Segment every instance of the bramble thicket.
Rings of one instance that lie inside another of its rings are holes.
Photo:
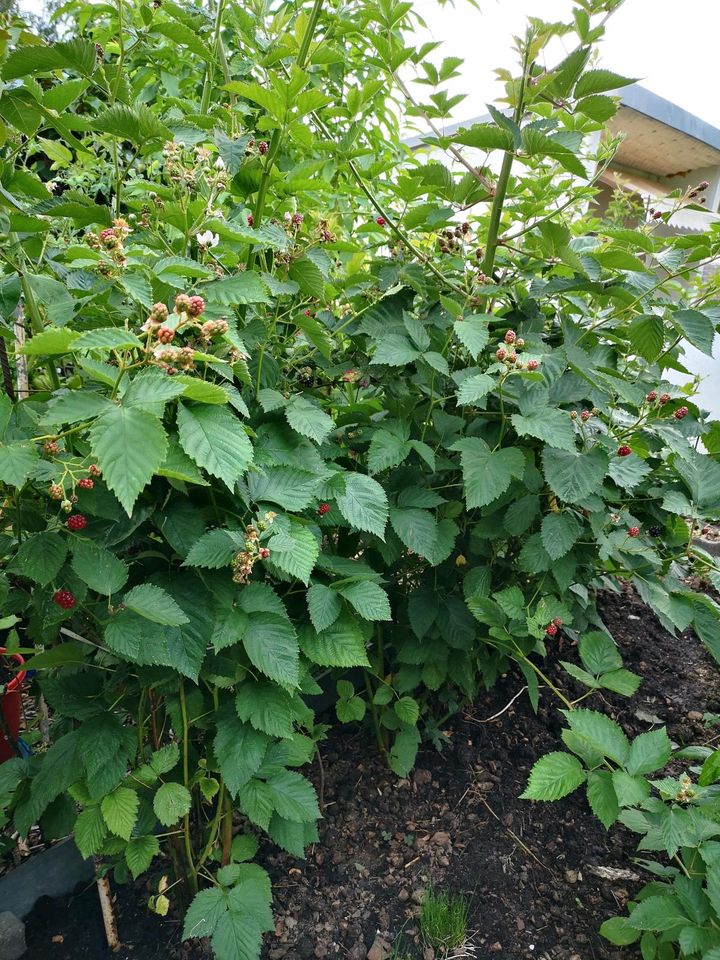
[[[720,233],[658,236],[665,212],[645,223],[599,216],[594,186],[617,144],[603,133],[626,79],[596,66],[596,44],[617,0],[577,0],[571,23],[529,22],[512,70],[500,71],[506,98],[482,121],[445,136],[442,125],[458,102],[443,89],[460,64],[412,41],[417,18],[410,3],[387,1],[260,4],[69,0],[58,12],[58,39],[50,43],[9,15],[0,30],[0,362],[5,390],[0,402],[3,570],[0,589],[7,648],[25,650],[50,714],[50,743],[0,766],[0,793],[8,826],[22,836],[38,823],[46,840],[68,834],[121,882],[170,859],[176,880],[151,899],[156,912],[186,905],[184,937],[210,937],[218,960],[254,959],[272,922],[270,880],[255,858],[261,834],[298,857],[318,839],[319,801],[306,775],[332,722],[369,725],[396,776],[408,776],[421,742],[442,749],[447,717],[508,669],[521,670],[531,700],[554,695],[567,716],[566,751],[539,758],[525,795],[547,801],[584,785],[591,808],[608,827],[618,818],[670,857],[631,914],[605,924],[613,943],[642,941],[643,957],[720,956],[718,755],[706,759],[702,778],[646,780],[670,761],[672,745],[662,730],[628,741],[619,727],[546,677],[542,658],[560,630],[578,641],[579,662],[565,665],[572,683],[632,696],[641,679],[626,669],[595,608],[596,592],[629,581],[671,632],[690,628],[720,660],[718,605],[685,583],[689,572],[720,589],[712,559],[692,544],[693,524],[720,515],[720,430],[693,401],[693,383],[680,389],[664,373],[683,370],[684,343],[710,354],[720,315],[715,283],[698,281],[700,269],[720,256]],[[411,151],[400,138],[409,117],[424,131],[430,150]],[[333,717],[314,711],[312,696],[330,690],[337,698]],[[676,206],[702,206],[703,183],[675,197]],[[558,36],[570,53],[558,63],[547,49]]]

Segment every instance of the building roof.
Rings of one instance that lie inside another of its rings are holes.
[[[624,134],[624,139],[617,152],[614,165],[664,178],[687,175],[691,171],[720,165],[720,130],[671,102],[636,84],[622,90],[620,109],[608,124],[611,135]]]

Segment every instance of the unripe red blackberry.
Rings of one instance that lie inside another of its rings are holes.
[[[247,216],[247,225],[252,228],[254,225],[254,218],[252,214],[251,214]]]
[[[265,559],[269,558],[270,554],[270,552],[269,548],[260,548],[258,554],[260,558],[261,559]]]
[[[501,362],[505,359],[506,355],[506,351],[502,348],[498,348],[496,352],[496,358]]]
[[[657,398],[657,392],[653,390],[649,392],[646,396],[646,401],[653,403]]]
[[[504,338],[505,343],[510,344],[514,344],[517,338],[515,331],[511,330],[508,330],[505,335]]]
[[[159,342],[163,344],[167,344],[171,343],[175,335],[175,331],[170,328],[165,326],[161,326],[157,332],[157,338]]]
[[[587,410],[583,410],[580,415],[581,419],[583,422],[587,422],[592,416],[592,415],[591,411]]]
[[[291,221],[294,226],[298,226],[302,223],[304,219],[304,215],[300,213],[294,213],[291,218]]]
[[[58,452],[58,444],[54,441],[46,441],[43,445],[43,449],[46,454],[50,456],[55,456]]]
[[[189,298],[189,302],[187,311],[190,316],[197,317],[203,313],[205,309],[205,300],[200,296],[194,295]]]
[[[660,211],[655,211],[652,215],[652,219],[657,220],[661,219],[662,217],[662,212]]]
[[[181,293],[176,296],[175,301],[175,311],[178,315],[184,312],[189,312],[190,298],[187,294]]]
[[[528,371],[536,371],[539,366],[539,361],[533,359],[527,360],[527,367]]]
[[[547,636],[553,637],[557,635],[558,631],[558,626],[554,623],[550,623],[547,627],[545,632]]]
[[[262,155],[266,155],[269,148],[268,143],[264,141],[260,141],[258,144],[258,152]]]
[[[330,504],[326,502],[321,502],[318,507],[317,510],[318,515],[323,516],[327,514],[331,510]]]
[[[98,477],[100,476],[102,472],[100,468],[95,464],[91,464],[88,469],[91,476]]]
[[[558,617],[557,617],[552,620],[554,625],[558,627],[562,626],[563,622],[562,618]]]
[[[666,404],[671,398],[669,394],[665,393],[663,393],[659,398],[658,402],[662,405]]]
[[[378,216],[375,221],[378,226],[382,227],[386,225],[386,221],[384,217],[382,216]]]
[[[82,530],[87,526],[87,518],[81,514],[76,514],[69,517],[66,521],[66,526],[70,531],[75,532]]]
[[[507,362],[508,364],[513,365],[517,362],[517,356],[514,352],[509,354],[507,358]]]
[[[689,410],[686,406],[682,406],[675,410],[673,414],[675,419],[680,420],[685,418],[689,414]]]
[[[632,453],[632,449],[627,445],[620,445],[617,450],[617,455],[621,457],[625,457],[630,455]]]
[[[710,184],[707,180],[703,180],[698,184],[696,189],[699,191],[703,191],[709,188]]]
[[[62,589],[55,592],[53,596],[53,600],[57,605],[66,610],[71,609],[75,606],[76,602],[75,598],[71,592],[64,589]]]
[[[92,489],[94,486],[94,481],[90,477],[86,478],[83,478],[78,481],[78,486],[82,489]]]
[[[628,536],[634,538],[638,536],[640,532],[640,528],[637,526],[633,526],[628,529]]]

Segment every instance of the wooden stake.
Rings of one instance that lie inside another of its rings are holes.
[[[96,881],[102,914],[106,938],[108,945],[112,951],[117,951],[121,945],[118,934],[117,923],[110,884],[107,875],[97,877]],[[97,860],[95,865],[97,870],[98,865]]]

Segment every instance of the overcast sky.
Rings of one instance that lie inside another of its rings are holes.
[[[623,6],[611,17],[600,51],[602,65],[626,76],[638,78],[643,85],[720,128],[720,103],[716,73],[720,35],[720,2],[716,0],[625,0]],[[415,9],[427,21],[429,37],[444,43],[433,59],[439,60],[446,56],[461,56],[465,61],[461,78],[451,83],[452,93],[466,92],[468,98],[456,108],[454,118],[460,120],[484,113],[484,104],[501,93],[492,71],[497,67],[509,67],[512,62],[512,36],[524,33],[525,18],[529,14],[547,20],[570,21],[573,4],[570,0],[479,0],[480,11],[464,0],[442,6],[435,0],[415,0]],[[552,65],[577,44],[577,37],[568,36],[566,51],[559,43],[548,66]]]

